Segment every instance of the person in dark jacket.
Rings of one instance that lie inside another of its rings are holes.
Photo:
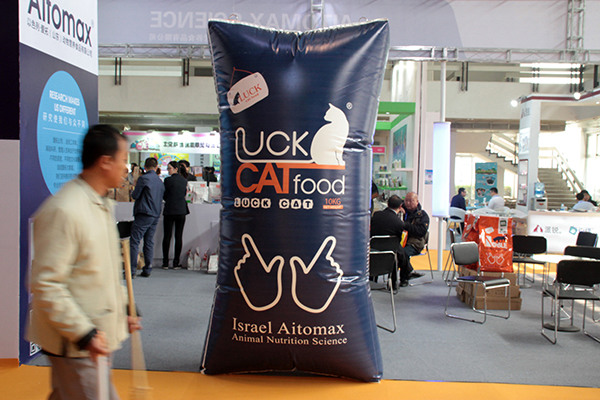
[[[197,181],[197,180],[196,176],[192,173],[190,162],[186,160],[180,160],[179,163],[179,167],[183,166],[185,172],[184,174],[182,170],[180,173],[188,180],[186,181]]]
[[[402,220],[401,212],[403,211],[401,207],[402,201],[398,195],[392,195],[388,200],[388,207],[384,210],[375,212],[371,219],[371,236],[380,235],[394,235],[402,238],[403,231],[405,230],[405,224]],[[400,271],[401,285],[408,286],[408,273],[405,271],[408,264],[408,259],[401,244],[396,251]],[[392,274],[392,282],[394,291],[398,288],[397,278],[397,274]]]
[[[466,203],[465,198],[467,193],[466,192],[465,188],[460,188],[459,187],[458,192],[451,200],[451,202],[450,207],[454,207],[459,208],[463,210],[466,210]]]
[[[403,218],[405,225],[405,229],[408,234],[407,241],[404,250],[409,259],[407,269],[409,271],[408,279],[421,277],[424,274],[414,271],[410,263],[410,257],[420,254],[424,247],[427,241],[429,224],[430,220],[426,211],[422,209],[418,199],[418,195],[414,192],[408,192],[405,198],[402,207],[405,212]]]
[[[145,264],[142,271],[141,276],[145,277],[149,277],[151,273],[154,248],[154,236],[158,222],[161,213],[162,201],[165,189],[162,181],[156,173],[158,162],[156,158],[151,157],[146,159],[145,164],[146,173],[138,178],[135,188],[131,196],[135,199],[134,208],[134,221],[131,228],[130,245],[130,254],[131,260],[132,278],[136,277],[137,260],[139,245],[143,237],[144,242],[143,251]]]
[[[181,172],[183,166],[175,161],[171,161],[166,168],[170,176],[164,180],[164,197],[165,203],[163,212],[164,234],[162,245],[163,255],[163,260],[162,269],[169,269],[169,252],[173,228],[175,226],[175,239],[173,265],[173,269],[181,269],[180,258],[182,247],[182,239],[186,216],[190,212],[186,201],[187,183],[188,182]]]

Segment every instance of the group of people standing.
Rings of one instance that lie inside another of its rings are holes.
[[[175,233],[175,243],[173,263],[171,269],[181,269],[180,258],[183,240],[183,233],[186,217],[189,212],[189,208],[186,200],[187,186],[188,181],[195,181],[196,177],[191,173],[188,160],[172,161],[167,165],[168,176],[163,182],[156,172],[159,163],[156,158],[151,157],[146,159],[144,165],[145,173],[139,176],[131,196],[135,200],[133,212],[134,218],[131,230],[130,243],[131,268],[132,278],[135,278],[137,269],[137,261],[140,243],[143,239],[144,266],[140,276],[147,277],[151,276],[154,247],[154,236],[162,210],[164,233],[162,245],[163,255],[162,269],[169,269],[169,250],[174,227]]]

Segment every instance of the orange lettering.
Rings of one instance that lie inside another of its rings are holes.
[[[241,175],[244,169],[249,169],[254,172],[258,172],[258,168],[253,164],[249,163],[245,163],[240,166],[237,171],[236,176],[236,182],[239,189],[244,193],[248,193],[252,192],[256,189],[257,185],[253,184],[247,187],[243,186],[241,182]]]
[[[277,177],[274,170],[272,163],[267,163],[256,188],[256,193],[260,193],[264,186],[273,186],[277,193],[281,194],[283,191],[280,185]]]

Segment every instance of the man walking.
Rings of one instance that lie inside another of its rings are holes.
[[[29,281],[32,297],[27,339],[41,346],[51,364],[52,399],[95,399],[98,392],[98,369],[96,361],[98,356],[107,356],[110,362],[112,352],[118,349],[127,336],[128,324],[130,332],[140,328],[139,319],[125,316],[127,300],[122,283],[122,260],[117,229],[110,200],[105,197],[109,189],[119,186],[125,177],[128,146],[125,138],[114,128],[107,125],[97,125],[90,128],[84,139],[82,156],[83,170],[79,177],[65,184],[56,195],[47,199],[33,216],[33,235],[34,257]],[[120,398],[110,382],[110,400]]]
[[[131,228],[130,243],[131,268],[132,278],[136,277],[137,260],[140,242],[143,238],[144,243],[143,248],[143,252],[145,265],[141,274],[142,277],[149,277],[151,273],[154,248],[154,237],[161,212],[164,190],[164,184],[156,173],[158,162],[156,158],[150,157],[145,160],[145,173],[139,177],[131,198],[135,199],[134,210],[134,221]]]

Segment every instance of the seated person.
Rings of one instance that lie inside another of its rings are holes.
[[[392,195],[388,200],[388,207],[381,211],[378,211],[374,213],[371,219],[371,236],[382,235],[394,235],[401,238],[405,225],[401,218],[398,214],[402,211],[401,205],[402,201],[398,195]],[[401,276],[408,275],[403,273],[402,271],[406,271],[406,266],[408,263],[408,259],[401,245],[396,251],[397,252],[398,264],[401,272]],[[397,275],[395,272],[392,276],[392,282],[394,291],[398,288]]]
[[[462,187],[458,189],[458,193],[454,196],[453,197],[451,201],[450,207],[454,207],[466,210],[466,203],[465,199],[466,195],[467,194],[466,189]]]
[[[372,181],[371,196],[371,205],[370,209],[371,213],[372,216],[374,212],[381,211],[385,209],[385,205],[380,200],[380,194],[378,190],[378,188],[374,181]]]
[[[592,200],[592,199],[588,191],[587,190],[583,190],[579,193],[583,195],[583,200],[590,203],[595,207],[598,207],[598,205],[596,201]]]
[[[504,199],[498,193],[498,188],[494,187],[490,189],[490,193],[492,196],[488,204],[488,208],[493,210],[496,211],[504,211]]]
[[[422,210],[421,206],[418,200],[418,195],[412,191],[406,194],[402,207],[405,213],[403,217],[404,227],[408,234],[406,243],[404,250],[408,260],[406,271],[401,271],[401,286],[406,286],[408,279],[421,277],[424,274],[414,271],[410,263],[410,257],[420,254],[426,243],[426,237],[429,225],[429,217],[426,211]]]
[[[585,196],[583,192],[583,191],[576,195],[578,202],[573,206],[572,210],[575,211],[595,211],[596,207],[590,202],[585,200]],[[587,197],[589,198],[589,193]]]

